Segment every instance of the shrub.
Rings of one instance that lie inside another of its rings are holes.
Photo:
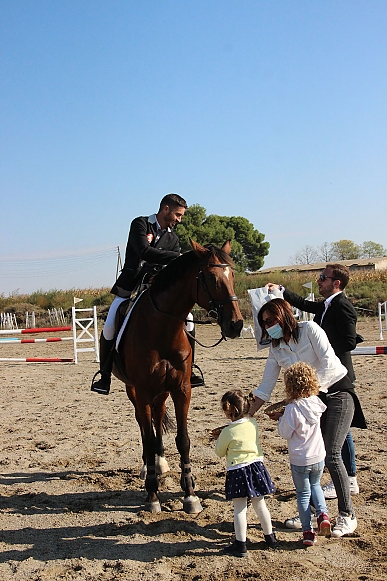
[[[114,297],[110,292],[110,287],[61,290],[54,289],[47,291],[39,290],[29,295],[15,295],[7,297],[0,293],[0,310],[4,311],[15,312],[21,324],[25,318],[25,311],[34,312],[40,316],[49,309],[62,308],[68,317],[71,317],[71,308],[74,303],[74,297],[82,299],[82,303],[77,303],[78,308],[89,308],[97,305],[98,316],[105,319],[110,305]],[[318,299],[318,288],[314,276],[300,272],[275,272],[268,274],[259,274],[250,275],[243,273],[236,273],[235,282],[235,290],[239,300],[239,304],[243,317],[248,320],[252,317],[250,300],[247,289],[262,287],[269,282],[281,284],[302,296],[308,296],[309,290],[302,286],[312,279],[313,291]],[[350,283],[345,291],[354,306],[368,314],[377,315],[379,302],[387,301],[387,270],[379,271],[356,271],[351,273]],[[196,319],[207,319],[204,311],[196,306],[193,311]]]

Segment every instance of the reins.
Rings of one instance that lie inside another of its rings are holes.
[[[198,302],[199,286],[200,282],[209,300],[210,308],[208,312],[209,317],[214,320],[221,326],[222,316],[221,310],[225,304],[231,301],[236,301],[239,299],[234,295],[229,295],[225,300],[216,300],[212,298],[207,286],[203,274],[202,265],[201,263],[196,280],[197,280],[196,291],[197,298],[196,302]],[[150,289],[148,289],[150,302],[155,310],[161,314],[168,317],[182,322],[186,324],[190,322],[197,323],[204,323],[201,321],[182,319],[159,309],[154,302],[151,295]],[[223,340],[228,341],[221,328],[221,337],[217,342],[212,345],[203,345],[198,339],[185,329],[185,333],[203,348],[212,348],[220,344]],[[212,267],[227,268],[232,268],[228,263],[208,263],[208,266]],[[211,313],[215,313],[214,317]]]
[[[179,318],[169,313],[163,311],[158,308],[155,304],[148,289],[149,299],[153,308],[159,313],[167,317],[185,323],[183,324],[192,323],[202,323],[202,321],[198,321]],[[221,332],[221,338],[217,342],[212,345],[206,345],[202,344],[199,340],[188,331],[184,328],[186,335],[190,337],[197,343],[202,347],[207,348],[212,348],[220,344],[223,340],[228,341],[222,330]]]
[[[211,348],[215,347],[220,344],[223,340],[226,341],[227,341],[227,339],[221,330],[221,337],[217,342],[212,345],[208,345],[208,346],[203,344],[194,336],[188,331],[185,328],[185,333],[190,337],[198,344],[202,347],[207,348]]]

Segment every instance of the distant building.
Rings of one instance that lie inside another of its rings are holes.
[[[371,271],[387,269],[387,257],[380,257],[378,258],[355,259],[349,260],[333,260],[325,262],[321,262],[310,264],[300,264],[294,265],[273,267],[262,269],[250,274],[266,274],[274,272],[299,272],[312,273],[323,270],[328,263],[335,263],[344,265],[348,267],[350,271],[363,270],[369,270]]]

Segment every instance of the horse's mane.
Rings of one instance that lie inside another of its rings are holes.
[[[155,276],[151,287],[154,293],[158,293],[166,291],[178,281],[182,279],[200,260],[192,249],[173,260]],[[212,244],[208,244],[204,246],[209,252],[208,257],[208,262],[212,262],[216,258],[222,263],[232,266],[233,262],[230,256],[220,248]]]

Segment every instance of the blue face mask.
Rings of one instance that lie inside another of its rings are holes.
[[[279,339],[283,337],[284,335],[281,327],[278,323],[266,329],[267,332],[272,339]]]

